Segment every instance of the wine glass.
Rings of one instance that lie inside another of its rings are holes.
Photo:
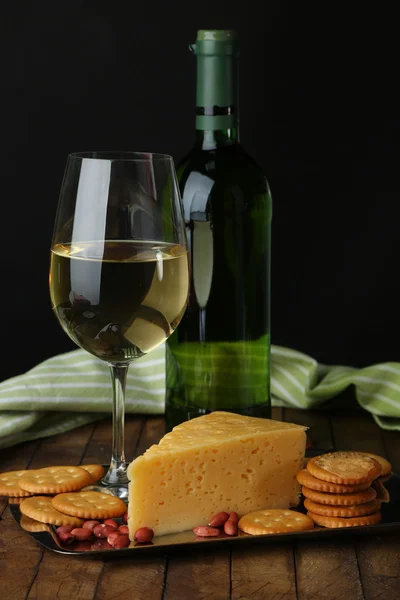
[[[49,280],[52,307],[63,329],[78,346],[107,363],[110,367],[113,390],[113,429],[112,452],[109,470],[95,488],[123,498],[127,497],[127,465],[124,453],[124,405],[126,380],[129,364],[162,344],[176,328],[186,309],[189,286],[189,270],[185,228],[174,164],[170,156],[162,154],[126,152],[83,152],[69,155],[61,189],[52,242]]]

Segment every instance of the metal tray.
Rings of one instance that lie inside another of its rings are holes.
[[[148,555],[153,553],[166,554],[176,550],[189,550],[189,548],[198,548],[205,545],[209,547],[222,547],[226,544],[239,547],[243,547],[255,544],[266,544],[279,541],[304,539],[311,540],[317,540],[349,535],[378,534],[388,531],[400,530],[400,475],[394,474],[385,485],[391,497],[390,503],[382,503],[381,512],[383,517],[382,522],[376,525],[361,527],[354,527],[330,529],[317,527],[311,531],[253,536],[240,532],[237,537],[223,536],[215,538],[196,538],[195,534],[191,531],[155,537],[151,543],[143,544],[132,542],[128,548],[120,549],[107,549],[84,551],[75,550],[71,547],[61,545],[52,526],[48,526],[48,531],[36,533],[24,531],[47,549],[63,554],[79,556],[102,557],[112,557],[116,552],[120,556],[138,556]],[[10,504],[11,513],[19,525],[21,515],[18,504]],[[302,512],[306,512],[302,504],[295,509]]]

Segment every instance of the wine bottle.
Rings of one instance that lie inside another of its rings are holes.
[[[187,310],[178,328],[169,339],[167,349],[167,375],[166,416],[168,429],[181,422],[215,410],[225,410],[253,416],[270,417],[270,237],[272,202],[268,183],[261,169],[239,143],[237,88],[238,84],[237,61],[239,51],[236,33],[230,30],[199,30],[195,44],[189,46],[197,58],[197,89],[196,134],[194,147],[178,166],[177,173],[181,193],[188,240],[191,269],[190,297]]]

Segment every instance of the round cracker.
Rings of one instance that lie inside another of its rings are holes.
[[[66,514],[79,517],[86,519],[104,519],[122,516],[127,510],[126,504],[120,499],[110,494],[93,491],[83,491],[72,493],[62,493],[57,495],[51,500],[54,507],[58,510]]]
[[[308,499],[323,505],[329,505],[350,506],[363,504],[375,500],[377,493],[375,489],[369,488],[367,490],[359,492],[344,494],[338,494],[321,492],[307,488],[308,487],[302,486],[302,494]]]
[[[103,467],[101,465],[97,464],[92,464],[88,465],[80,465],[81,467],[90,473],[92,479],[90,485],[94,484],[95,483],[100,479],[103,477],[105,472]]]
[[[373,458],[360,452],[346,452],[340,451],[317,456],[310,459],[307,465],[307,470],[316,478],[333,483],[351,485],[373,480],[380,475],[381,469],[380,463]]]
[[[381,505],[380,501],[376,500],[363,504],[354,506],[332,506],[320,504],[307,499],[303,503],[307,510],[313,513],[320,515],[332,517],[355,517],[373,514],[379,510]]]
[[[381,469],[380,476],[385,476],[390,474],[392,470],[392,466],[390,462],[385,458],[380,456],[373,453],[365,452],[360,452],[363,454],[375,460],[381,465]]]
[[[20,520],[20,525],[25,531],[36,533],[41,532],[50,531],[50,527],[47,523],[43,523],[32,518],[22,513]]]
[[[24,491],[19,485],[20,478],[26,475],[30,471],[24,470],[18,470],[16,471],[11,471],[0,474],[0,496],[14,497],[27,497],[33,495],[28,491]]]
[[[243,516],[239,521],[238,526],[240,530],[251,535],[275,534],[280,533],[288,533],[313,529],[314,525],[313,521],[304,514],[296,511],[280,509],[266,509],[249,513]]]
[[[373,481],[381,481],[381,483],[385,483],[393,476],[393,472],[390,472],[389,474],[380,477]]]
[[[371,481],[364,482],[359,484],[349,485],[338,484],[332,483],[315,478],[306,468],[297,473],[296,478],[299,483],[307,488],[323,492],[334,493],[351,493],[366,490],[371,485]]]
[[[380,512],[365,516],[349,518],[331,517],[319,515],[310,511],[306,514],[318,525],[329,528],[337,528],[361,526],[367,526],[374,525],[378,523],[382,520],[382,516]]]
[[[390,475],[386,475],[386,476],[378,478],[371,483],[371,486],[376,490],[377,494],[376,499],[382,501],[380,502],[386,503],[390,502],[390,495],[384,484],[390,477]]]
[[[83,520],[63,513],[54,508],[50,498],[46,496],[34,496],[24,500],[20,505],[20,509],[21,513],[35,520],[57,526],[62,526],[71,525],[77,527],[81,527],[84,522]]]
[[[88,471],[78,466],[56,466],[39,469],[34,471],[27,471],[26,474],[19,479],[19,486],[24,490],[37,494],[56,494],[80,489],[91,483],[92,478]]]
[[[29,496],[13,497],[9,497],[8,499],[8,503],[14,505],[20,505],[23,500],[32,495],[30,494]]]

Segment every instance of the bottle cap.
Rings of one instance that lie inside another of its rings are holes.
[[[199,30],[197,33],[197,41],[233,41],[239,39],[235,30]]]
[[[237,103],[236,99],[237,93],[237,78],[236,59],[239,53],[239,44],[236,32],[232,30],[198,30],[196,42],[189,46],[197,58],[197,83],[196,104],[198,112],[196,119],[196,129],[207,130],[229,129],[237,125],[237,111],[232,109]]]
[[[195,55],[212,56],[224,56],[233,55],[237,56],[239,47],[238,37],[236,31],[232,30],[199,30],[197,33],[197,38],[195,43],[190,45],[189,47]]]

